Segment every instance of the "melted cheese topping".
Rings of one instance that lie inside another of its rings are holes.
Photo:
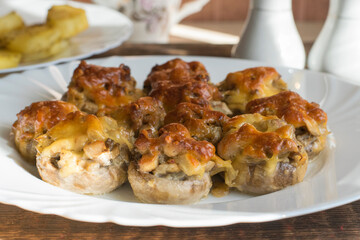
[[[323,134],[327,134],[326,126],[327,120],[327,114],[323,110],[319,108],[318,104],[314,103],[310,103],[303,99],[296,92],[286,91],[267,98],[257,99],[252,101],[247,104],[246,111],[249,113],[259,113],[263,115],[275,115],[280,118],[285,120],[288,123],[293,125],[297,128],[305,126],[312,135],[317,136]]]
[[[279,75],[274,68],[266,67],[258,67],[254,68],[251,68],[236,72],[232,73],[229,73],[224,81],[220,83],[219,87],[225,96],[225,100],[231,110],[238,110],[244,112],[247,103],[252,100],[259,98],[271,96],[276,94],[287,89],[286,83],[281,79]]]
[[[160,163],[158,159],[161,154],[163,163],[173,164],[175,163],[178,165],[179,169],[183,171],[186,175],[191,176],[195,175],[202,176],[206,170],[206,166],[215,154],[215,148],[211,143],[204,141],[197,141],[191,137],[189,132],[183,125],[175,123],[165,125],[159,132],[159,137],[150,137],[147,131],[142,131],[135,143],[136,151],[142,155],[138,163],[140,171],[147,172],[155,170]]]

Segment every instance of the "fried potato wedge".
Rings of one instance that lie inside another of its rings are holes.
[[[0,69],[4,69],[9,68],[16,67],[19,63],[21,59],[21,54],[19,53],[6,50],[0,49]]]
[[[34,53],[46,50],[46,49],[50,49],[52,45],[56,42],[60,40],[61,32],[57,29],[49,26],[45,24],[41,24],[39,25],[27,26],[18,30],[13,31],[6,36],[5,43],[5,47],[9,50],[21,53],[26,54]]]
[[[0,37],[4,36],[6,34],[14,30],[24,27],[24,22],[22,18],[15,12],[10,12],[10,13],[4,16],[0,17]]]
[[[24,54],[22,58],[22,62],[29,62],[36,61],[51,57],[59,53],[64,51],[68,48],[69,44],[69,41],[67,40],[60,40],[56,42],[49,48],[35,53]]]
[[[57,5],[59,6],[54,6],[49,9],[47,17],[47,24],[57,29],[61,32],[61,38],[66,39],[74,36],[88,28],[88,23],[85,10],[77,8],[67,5]]]

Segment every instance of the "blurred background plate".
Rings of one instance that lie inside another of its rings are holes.
[[[130,37],[133,27],[131,21],[125,16],[119,12],[108,8],[96,5],[70,1],[58,0],[0,0],[0,17],[12,11],[16,11],[24,20],[26,25],[41,23],[45,22],[48,9],[55,5],[60,5],[67,4],[75,7],[85,9],[90,28],[70,39],[70,45],[67,50],[50,58],[44,60],[25,63],[21,63],[18,67],[0,70],[0,73],[4,73],[30,69],[47,66],[53,64],[84,58],[104,52],[121,44]]]
[[[360,136],[360,87],[343,81],[332,75],[311,71],[275,66],[291,90],[295,91],[309,101],[317,102],[328,113],[328,125],[331,133],[328,137],[327,147],[316,160],[311,162],[303,182],[276,192],[259,196],[246,195],[234,190],[229,195],[219,198],[210,195],[196,204],[183,206],[139,203],[135,198],[128,183],[111,193],[98,196],[81,195],[64,190],[46,183],[39,178],[36,168],[26,163],[17,152],[10,136],[11,126],[16,119],[16,114],[34,101],[60,99],[63,93],[67,91],[67,86],[75,69],[80,62],[74,61],[67,63],[8,75],[0,79],[0,107],[1,111],[0,130],[0,202],[15,205],[25,209],[41,213],[54,214],[76,220],[91,222],[112,222],[123,225],[146,226],[163,225],[177,227],[195,227],[218,226],[243,222],[264,222],[298,216],[323,210],[338,206],[360,199],[360,162],[358,158],[360,154],[359,142]],[[108,58],[89,60],[89,63],[105,66],[119,66],[122,62],[130,67],[132,75],[136,80],[138,88],[142,88],[144,80],[154,65],[163,63],[178,56],[153,56],[121,57],[115,56]],[[212,82],[216,83],[223,80],[228,73],[264,64],[259,62],[230,58],[183,56],[184,61],[201,61],[209,72]]]

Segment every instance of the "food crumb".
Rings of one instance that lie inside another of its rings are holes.
[[[229,194],[229,187],[225,184],[223,179],[219,176],[214,176],[212,180],[213,180],[213,185],[211,190],[211,194],[216,197],[223,197]]]

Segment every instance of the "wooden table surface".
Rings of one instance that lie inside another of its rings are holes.
[[[90,223],[74,221],[53,215],[47,215],[30,212],[11,205],[0,204],[0,239],[116,239],[120,238],[127,239],[175,239],[179,238],[188,239],[222,239],[255,238],[268,239],[291,238],[328,239],[340,238],[353,239],[360,239],[360,200],[356,202],[328,210],[303,216],[264,223],[242,224],[235,224],[221,227],[205,228],[173,228],[161,226],[151,227],[136,227],[122,226],[111,223]],[[145,45],[127,44],[93,57],[103,57],[115,55],[146,55],[151,54],[162,55],[166,54],[187,55],[197,55],[230,56],[231,45],[180,44],[155,45],[157,44]],[[306,48],[309,49],[310,45],[306,43]]]

